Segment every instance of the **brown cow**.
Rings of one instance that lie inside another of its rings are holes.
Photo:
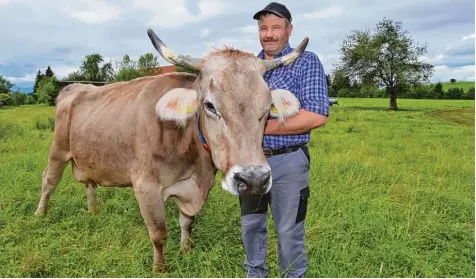
[[[94,212],[96,208],[96,186],[132,186],[154,248],[153,271],[165,271],[165,265],[163,249],[167,236],[164,202],[169,198],[175,201],[180,210],[181,250],[185,252],[190,249],[190,229],[194,217],[201,209],[214,182],[216,171],[220,170],[224,175],[221,187],[236,195],[267,193],[272,185],[270,170],[261,148],[265,121],[269,113],[281,119],[297,114],[300,106],[299,102],[288,90],[269,90],[262,76],[265,71],[291,62],[303,52],[307,44],[307,37],[295,51],[284,57],[270,61],[263,61],[249,53],[227,48],[213,52],[202,59],[194,59],[172,52],[149,28],[148,33],[153,44],[163,57],[174,64],[197,69],[202,73],[198,76],[185,73],[174,73],[140,78],[127,82],[121,82],[101,87],[89,85],[73,84],[64,88],[56,99],[56,126],[46,169],[43,174],[42,193],[36,214],[46,213],[48,201],[60,180],[67,163],[71,161],[74,177],[86,185],[89,211]]]

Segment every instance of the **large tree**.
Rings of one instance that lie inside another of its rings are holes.
[[[139,70],[143,75],[148,76],[153,75],[154,73],[154,68],[158,67],[159,66],[158,57],[153,55],[152,53],[147,53],[145,54],[140,56],[137,63],[137,66]]]
[[[97,53],[86,55],[81,64],[80,69],[79,75],[74,75],[75,78],[81,78],[81,80],[90,81],[109,81],[113,79],[114,72],[113,71],[112,63],[110,62],[105,63],[101,66],[100,64],[104,62],[103,57]]]
[[[0,76],[0,93],[8,94],[13,86],[14,86],[13,84],[1,75]]]
[[[397,94],[410,86],[428,82],[433,73],[433,66],[419,60],[427,51],[427,44],[421,46],[414,42],[408,31],[403,29],[401,22],[385,18],[378,22],[373,33],[369,29],[361,30],[353,30],[345,39],[340,49],[340,60],[337,65],[337,69],[342,71],[353,80],[362,83],[367,83],[374,82],[386,88],[387,94],[390,98],[390,110],[397,110]]]

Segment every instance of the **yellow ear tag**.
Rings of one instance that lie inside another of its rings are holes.
[[[278,112],[277,108],[273,105],[272,104],[270,111],[273,113],[278,113]]]
[[[175,98],[168,103],[167,107],[168,109],[176,111],[182,114],[186,114],[191,113],[193,112],[196,105],[196,101],[194,99],[191,103],[187,104],[179,104],[178,102],[178,98]]]

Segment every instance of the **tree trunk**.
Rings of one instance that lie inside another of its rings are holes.
[[[388,92],[388,94],[390,97],[390,105],[389,110],[398,110],[397,103],[397,98],[396,89],[394,88],[387,88]]]

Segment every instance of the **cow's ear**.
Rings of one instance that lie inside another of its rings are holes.
[[[283,122],[286,118],[291,117],[299,113],[300,103],[297,97],[288,90],[280,89],[276,89],[271,91],[272,99],[272,104],[270,112],[270,115],[279,119],[279,122]]]
[[[155,109],[156,113],[161,119],[175,121],[179,126],[185,127],[188,120],[194,116],[197,110],[197,93],[195,90],[188,88],[175,88],[166,93],[157,103]]]

